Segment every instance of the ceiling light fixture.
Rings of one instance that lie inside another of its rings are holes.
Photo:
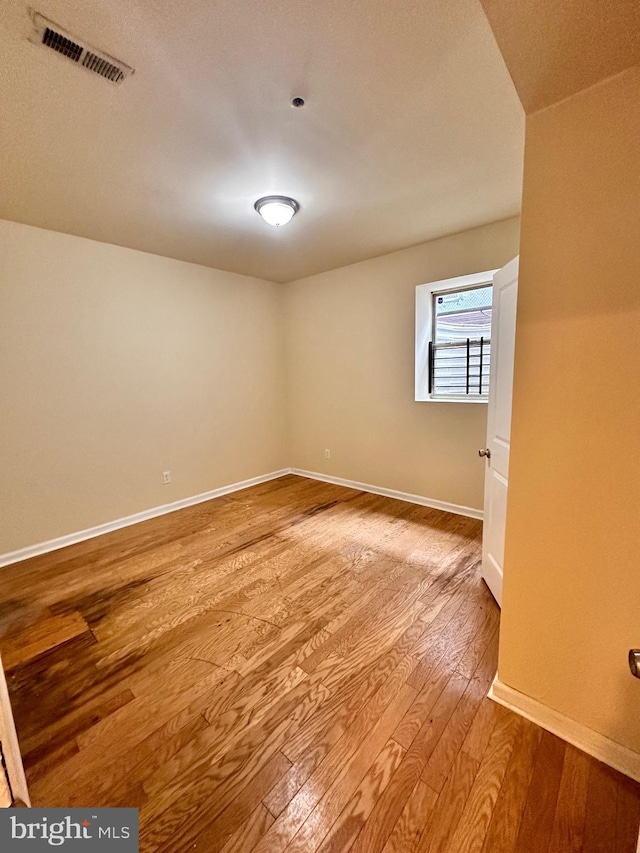
[[[256,201],[254,207],[267,224],[277,227],[282,226],[287,224],[299,210],[299,204],[294,199],[284,196],[265,196]]]

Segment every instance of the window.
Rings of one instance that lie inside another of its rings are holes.
[[[416,288],[416,366],[415,399],[419,401],[439,401],[486,402],[488,397],[491,349],[492,285],[494,270],[487,272],[421,285]]]

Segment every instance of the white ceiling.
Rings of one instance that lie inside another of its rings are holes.
[[[520,4],[512,0],[481,0],[526,112],[531,113],[557,102],[639,63],[640,59],[640,0],[528,0]]]
[[[28,39],[32,26],[23,0],[0,0],[0,217],[273,280],[288,281],[519,213],[525,116],[478,0],[101,0],[35,0],[35,9],[80,37],[136,68],[136,73],[117,88]],[[257,197],[272,193],[292,195],[302,207],[290,225],[280,230],[265,225],[252,208]],[[304,96],[308,104],[298,111],[289,105],[293,96]]]

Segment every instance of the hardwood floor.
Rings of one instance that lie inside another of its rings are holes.
[[[354,853],[508,853],[634,852],[640,815],[639,786],[485,697],[496,668],[499,611],[479,576],[481,525],[476,521],[340,487],[289,476],[3,569],[0,596],[0,641],[34,805],[139,806],[142,851],[245,853],[325,853],[350,850]]]

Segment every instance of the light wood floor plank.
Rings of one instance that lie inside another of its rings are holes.
[[[586,754],[567,744],[565,754],[550,843],[548,853],[575,853],[582,850],[584,834],[589,771],[591,762]],[[618,849],[626,849],[624,844]],[[627,843],[626,848],[631,849]]]
[[[492,818],[493,812],[515,742],[522,729],[522,720],[510,715],[497,722],[479,768],[450,844],[451,850],[464,850],[468,853],[480,853]]]
[[[564,760],[566,744],[558,738],[546,731],[542,734],[535,758],[535,763],[516,844],[514,849],[520,853],[543,853],[547,853],[550,843]]]
[[[381,853],[413,853],[430,818],[438,799],[438,793],[419,779],[402,812],[402,813]]]
[[[431,819],[423,830],[416,849],[416,853],[439,853],[446,850],[452,849],[449,843],[457,826],[479,769],[479,763],[461,750],[458,754],[434,809]]]

